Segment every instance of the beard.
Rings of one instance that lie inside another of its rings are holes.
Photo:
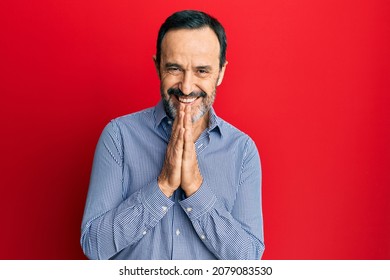
[[[177,98],[178,101],[180,97],[184,96],[188,98],[203,98],[202,102],[196,109],[198,110],[192,116],[192,122],[195,123],[200,119],[207,113],[208,113],[215,99],[216,91],[209,95],[204,91],[192,92],[186,96],[180,89],[176,88],[171,88],[167,90],[168,99],[161,88],[161,94],[164,107],[165,111],[169,118],[175,119],[177,115],[177,109],[174,104],[172,98]]]

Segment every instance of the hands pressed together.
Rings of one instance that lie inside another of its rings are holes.
[[[179,112],[175,119],[173,124],[171,138],[168,144],[164,164],[158,180],[158,184],[162,192],[169,198],[177,188],[181,187],[187,196],[188,197],[197,191],[202,184],[203,178],[199,170],[193,135],[193,127],[191,113],[191,106],[180,104]]]

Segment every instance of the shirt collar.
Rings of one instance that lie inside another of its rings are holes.
[[[155,128],[157,128],[165,119],[169,120],[169,118],[166,113],[164,107],[162,100],[161,99],[155,107]]]
[[[209,133],[213,131],[217,132],[222,138],[222,131],[221,127],[222,121],[216,114],[214,109],[211,106],[209,113],[209,124],[208,131]]]
[[[215,110],[211,106],[209,113],[209,125],[207,129],[208,132],[210,133],[214,131],[218,133],[221,137],[222,136],[222,132],[221,128],[222,120],[216,115]],[[161,99],[155,107],[155,126],[156,128],[161,125],[162,121],[169,121],[170,119],[167,115],[165,111],[165,109],[162,101]]]

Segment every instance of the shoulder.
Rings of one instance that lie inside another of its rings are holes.
[[[222,137],[221,138],[225,145],[233,146],[236,151],[238,151],[238,154],[242,156],[243,160],[254,157],[259,158],[260,156],[255,142],[249,135],[233,125],[223,119],[219,118],[219,125]]]
[[[222,136],[227,138],[227,140],[232,141],[238,142],[244,145],[255,145],[253,140],[252,139],[249,135],[230,123],[226,121],[221,118],[219,118],[219,125],[221,132]]]
[[[154,107],[153,107],[125,115],[120,116],[113,119],[107,124],[103,130],[102,135],[110,137],[114,140],[118,141],[123,137],[127,138],[131,135],[135,135],[131,132],[137,131],[138,132],[153,127],[155,122],[154,111]]]
[[[149,107],[151,108],[143,109],[143,110],[127,114],[127,115],[120,116],[112,120],[111,122],[113,122],[119,126],[135,125],[140,124],[144,125],[150,122],[154,122],[154,117],[155,107]]]
[[[230,143],[235,143],[234,145],[239,152],[239,154],[242,160],[242,166],[246,166],[255,168],[257,170],[261,170],[260,155],[255,142],[250,136],[236,127],[229,123],[221,119],[221,127],[224,132],[223,137],[228,136],[226,137],[231,139],[227,140],[232,142]]]

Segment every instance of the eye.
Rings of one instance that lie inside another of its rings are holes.
[[[209,73],[210,72],[206,69],[199,69],[198,68],[197,73],[200,77],[206,77]]]
[[[179,67],[173,66],[171,66],[167,68],[167,72],[173,75],[177,75],[181,73],[181,69]]]

